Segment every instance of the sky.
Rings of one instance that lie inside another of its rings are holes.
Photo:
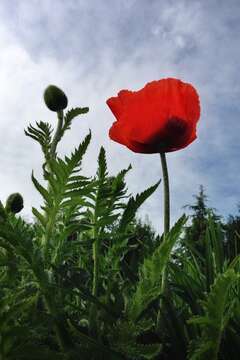
[[[115,119],[106,104],[108,98],[116,95],[121,89],[138,90],[151,81],[173,76],[194,85],[200,95],[201,115],[197,130],[197,139],[185,149],[167,154],[171,195],[171,225],[186,211],[183,206],[194,202],[193,195],[198,193],[200,184],[204,186],[209,199],[208,204],[223,216],[237,213],[237,205],[240,201],[240,61],[240,0],[204,0],[200,1],[190,0],[167,1],[161,0],[40,0],[1,0],[0,5],[0,142],[1,146],[0,159],[0,198],[3,203],[12,192],[20,192],[24,198],[23,216],[30,219],[32,206],[38,207],[42,202],[31,181],[31,171],[41,181],[42,177],[41,166],[43,159],[39,145],[23,134],[27,126],[41,120],[56,125],[56,115],[47,109],[43,101],[43,90],[50,84],[55,84],[64,90],[69,100],[69,108],[79,106],[89,106],[89,113],[74,120],[73,126],[59,145],[58,156],[69,154],[83,139],[91,128],[92,140],[83,163],[83,174],[95,175],[98,155],[101,145],[106,151],[109,173],[113,175],[132,164],[132,169],[126,177],[129,190],[134,196],[158,181],[162,176],[159,154],[137,154],[108,138],[108,131]],[[163,184],[161,183],[156,191],[141,207],[139,215],[143,220],[148,218],[157,232],[163,231]]]

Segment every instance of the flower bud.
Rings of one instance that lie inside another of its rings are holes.
[[[47,107],[52,111],[57,112],[62,110],[66,108],[68,103],[68,101],[67,97],[63,91],[59,88],[53,85],[50,85],[45,89],[44,94],[44,100]]]
[[[23,209],[23,197],[18,193],[12,193],[7,199],[5,209],[7,212],[11,212],[15,214],[19,212]]]

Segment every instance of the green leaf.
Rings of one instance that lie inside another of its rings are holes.
[[[204,315],[192,317],[189,321],[189,323],[198,324],[201,329],[201,336],[193,342],[190,347],[189,360],[204,360],[206,359],[217,360],[223,334],[228,320],[231,315],[231,305],[229,308],[229,303],[231,303],[231,299],[229,299],[229,290],[239,279],[239,275],[232,269],[228,269],[223,274],[219,274],[211,288],[211,290],[204,305]]]
[[[127,308],[127,312],[128,316],[132,321],[136,321],[145,310],[150,304],[154,300],[160,296],[162,288],[161,287],[161,281],[163,272],[168,262],[174,245],[179,238],[182,231],[183,227],[187,220],[185,213],[177,222],[167,235],[165,240],[157,247],[152,256],[145,259],[143,264],[140,269],[139,280],[137,284],[136,289],[131,298],[128,304]]]
[[[32,212],[39,221],[43,227],[45,227],[47,222],[44,216],[34,207],[32,207]]]
[[[34,184],[34,185],[39,192],[41,194],[48,205],[48,206],[52,206],[53,203],[49,193],[37,180],[34,176],[32,170],[32,175],[31,177]]]
[[[78,107],[76,108],[74,108],[67,112],[65,116],[64,117],[64,123],[61,132],[61,137],[62,137],[65,131],[69,129],[70,129],[72,121],[76,116],[87,113],[89,110],[89,108],[87,107],[80,108]]]
[[[146,199],[152,195],[157,188],[161,181],[161,180],[154,185],[150,187],[141,193],[137,195],[135,199],[132,196],[129,200],[123,213],[120,223],[118,231],[120,232],[124,232],[127,226],[133,219],[138,209],[143,203]]]
[[[144,344],[137,342],[137,337],[143,333],[146,327],[146,321],[135,323],[129,320],[121,319],[113,325],[111,333],[109,336],[110,343],[112,343],[115,349],[126,356],[131,359],[152,359],[160,353],[161,349],[161,345],[157,343],[155,344]],[[149,327],[149,321],[148,324]]]
[[[101,147],[98,159],[98,178],[100,181],[104,179],[107,175],[107,171],[106,154],[105,149],[102,147]]]
[[[135,359],[139,358],[144,359],[149,359],[149,360],[153,359],[160,353],[162,348],[161,344],[137,344],[136,347],[136,355],[134,356],[138,355],[139,357],[134,357]]]
[[[50,124],[41,121],[38,123],[37,121],[37,127],[33,127],[32,125],[28,126],[27,130],[24,130],[25,134],[25,135],[30,137],[39,143],[41,146],[46,159],[46,161],[48,157],[52,139],[51,133],[52,135],[53,130]]]
[[[59,217],[62,217],[64,222],[63,226],[68,226],[67,222],[73,217],[77,217],[77,211],[81,206],[85,206],[85,198],[93,191],[94,185],[92,181],[85,177],[83,182],[77,184],[81,187],[75,188],[72,182],[73,174],[80,171],[80,166],[84,155],[90,142],[91,137],[91,133],[90,131],[83,141],[69,156],[65,156],[64,160],[58,157],[50,159],[48,162],[50,170],[46,177],[49,183],[48,191],[38,183],[38,181],[33,177],[34,184],[45,199],[45,205],[40,207],[44,210],[44,214],[37,213],[35,209],[35,214],[45,229],[43,241],[46,254],[48,246],[54,246],[58,249],[58,257],[61,258],[59,252],[64,251],[64,247],[60,244],[66,240],[59,235],[58,222]],[[71,215],[68,215],[68,219],[64,216],[71,208]],[[45,218],[47,222],[43,222]],[[60,245],[58,247],[58,241]],[[55,257],[56,254],[52,256]]]

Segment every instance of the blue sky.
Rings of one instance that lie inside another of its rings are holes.
[[[23,194],[25,201],[24,215],[29,216],[32,206],[39,206],[40,199],[31,182],[30,176],[33,168],[36,176],[40,179],[42,158],[38,145],[25,136],[23,130],[30,123],[41,120],[56,124],[55,115],[47,110],[42,100],[42,94],[46,86],[51,83],[61,87],[69,97],[69,106],[90,106],[90,111],[86,116],[76,119],[72,131],[68,133],[59,148],[59,154],[69,153],[83,138],[91,127],[93,138],[84,162],[84,173],[95,174],[96,160],[101,144],[106,149],[110,175],[131,164],[133,168],[127,178],[129,190],[134,194],[157,182],[161,175],[159,154],[148,155],[136,154],[109,139],[108,131],[114,119],[104,101],[122,89],[138,90],[150,81],[168,77],[176,77],[193,84],[199,92],[202,111],[197,133],[198,139],[188,147],[180,151],[167,154],[170,178],[172,223],[181,215],[183,205],[191,203],[201,184],[206,188],[210,206],[214,207],[224,216],[237,211],[237,204],[240,200],[240,163],[239,159],[240,145],[240,68],[239,64],[240,54],[240,4],[239,0],[217,1],[108,0],[102,1],[25,0],[13,1],[1,0],[0,5],[0,106],[1,110],[0,129],[1,150],[0,154],[1,170],[0,174],[1,198],[3,202],[10,193],[18,191]],[[162,231],[162,183],[159,188],[143,206],[139,214],[144,218],[147,214],[157,231]]]

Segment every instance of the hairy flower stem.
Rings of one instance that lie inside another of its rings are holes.
[[[50,160],[56,158],[56,151],[57,145],[61,138],[61,134],[63,123],[63,110],[61,110],[57,112],[58,122],[55,134],[54,135],[50,148]],[[49,240],[51,237],[54,221],[53,217],[52,220],[49,220],[46,226],[46,230],[44,239],[45,253],[47,253],[48,246],[49,242]],[[47,169],[50,173],[51,171],[50,166],[51,165],[47,164]],[[48,190],[49,192],[50,183],[48,183]]]
[[[99,268],[98,261],[98,241],[96,238],[93,245],[93,259],[94,263],[93,276],[93,283],[92,294],[95,296],[97,296],[98,290],[98,266]]]
[[[67,354],[73,348],[73,344],[69,333],[67,329],[67,323],[65,318],[56,310],[56,306],[53,300],[51,300],[49,295],[44,295],[46,307],[51,315],[53,316],[54,324],[53,326],[60,349],[65,353],[66,359],[69,358]],[[61,138],[61,134],[63,123],[63,109],[57,112],[58,121],[57,126],[50,148],[49,156],[50,160],[56,158],[56,151],[57,145]],[[48,245],[51,238],[54,225],[54,221],[57,214],[54,210],[52,217],[48,221],[46,225],[44,238],[45,242],[44,244],[45,248],[45,257],[49,256],[48,255]],[[51,172],[50,164],[49,166],[48,162],[46,167],[49,172]],[[50,186],[50,183],[48,183],[48,191]],[[44,286],[43,284],[42,288],[44,293]]]
[[[63,124],[63,110],[61,110],[57,112],[58,120],[57,128],[55,133],[51,144],[50,151],[51,158],[57,157],[56,156],[56,151],[57,145],[61,138],[61,132]]]
[[[169,181],[167,165],[165,153],[160,153],[161,161],[163,176],[164,196],[164,236],[163,241],[166,241],[166,238],[170,228],[170,202]],[[163,270],[162,277],[161,291],[161,295],[164,296],[166,291],[167,285],[167,272],[166,265]],[[162,303],[162,298],[160,301],[160,310],[161,312],[163,301]],[[158,318],[157,323],[159,323],[160,319],[159,315]]]
[[[99,268],[99,241],[97,237],[95,226],[94,225],[93,232],[93,240],[94,238],[93,247],[93,278],[92,291],[92,295],[96,297],[98,296],[98,288]],[[90,315],[89,319],[90,327],[90,332],[92,336],[96,336],[96,309],[95,304],[92,304],[90,308]],[[93,220],[96,221],[96,220],[97,219]]]
[[[170,225],[170,202],[169,183],[168,171],[167,166],[166,157],[165,153],[160,153],[163,176],[164,194],[164,239],[165,241],[166,236],[169,231]]]

